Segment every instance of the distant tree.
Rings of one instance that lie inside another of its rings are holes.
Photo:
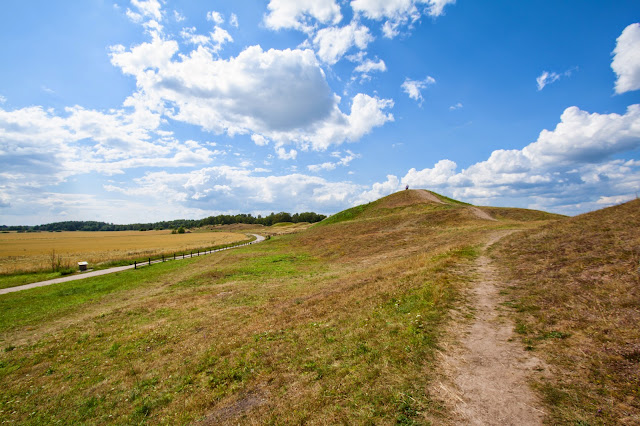
[[[121,225],[94,221],[69,221],[52,223],[34,226],[12,226],[0,225],[0,230],[5,231],[33,232],[42,231],[56,232],[67,231],[124,231],[164,229],[195,228],[205,226],[241,223],[248,224],[259,224],[267,226],[281,222],[305,222],[314,223],[323,220],[326,216],[310,212],[292,214],[284,212],[270,214],[266,216],[259,215],[255,217],[250,214],[222,215],[208,217],[204,219],[194,220],[186,220],[182,219],[152,223],[137,223]]]
[[[294,215],[293,220],[293,222],[304,222],[313,223],[318,222],[326,218],[326,216],[312,212],[306,212]]]
[[[185,232],[184,226],[183,228],[182,226],[178,228],[177,233],[180,234],[184,234]]]
[[[291,214],[284,212],[279,212],[273,216],[272,224],[286,222],[292,222],[292,218]]]

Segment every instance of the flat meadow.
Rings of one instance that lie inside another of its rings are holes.
[[[87,261],[90,266],[112,262],[158,256],[228,244],[247,239],[246,235],[232,232],[197,232],[172,235],[171,230],[151,230],[149,231],[68,232],[0,233],[0,274],[11,274],[42,271],[64,268],[75,268],[78,261]]]

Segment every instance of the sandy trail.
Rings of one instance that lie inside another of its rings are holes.
[[[472,206],[468,208],[471,212],[472,214],[478,218],[486,220],[496,221],[498,221],[486,212],[474,206]]]
[[[439,395],[454,412],[453,424],[490,425],[541,425],[545,414],[533,392],[527,384],[527,379],[533,374],[544,374],[545,368],[543,363],[528,352],[514,338],[513,323],[502,315],[499,310],[502,299],[499,293],[499,285],[495,280],[496,272],[489,258],[483,254],[477,261],[477,279],[469,295],[474,317],[470,325],[455,331],[458,342],[452,343],[442,355],[443,377],[439,387]],[[496,232],[485,246],[485,250],[510,232]]]
[[[422,199],[426,201],[429,201],[434,202],[440,204],[444,204],[444,202],[430,192],[426,190],[417,190],[417,192]]]

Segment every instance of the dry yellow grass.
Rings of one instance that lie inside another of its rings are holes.
[[[205,232],[178,234],[171,234],[170,229],[160,231],[78,232],[4,233],[0,234],[0,273],[10,273],[51,269],[51,256],[54,249],[56,257],[60,255],[63,264],[73,266],[79,261],[86,261],[92,264],[150,256],[154,256],[176,252],[194,250],[217,245],[226,244],[245,239],[246,235],[229,232]]]
[[[640,424],[640,199],[628,203],[556,222],[537,229],[511,235],[494,253],[512,287],[505,291],[510,297],[516,320],[516,331],[521,335],[525,345],[553,367],[553,375],[535,384],[548,404],[553,424]]]

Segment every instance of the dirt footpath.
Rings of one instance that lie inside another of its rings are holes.
[[[445,346],[440,358],[444,373],[437,390],[438,397],[454,412],[453,424],[487,425],[541,425],[545,414],[528,384],[528,377],[534,374],[544,374],[546,369],[543,363],[525,350],[514,335],[512,322],[500,312],[502,300],[499,285],[495,280],[496,272],[489,258],[483,254],[476,261],[477,277],[469,294],[469,314],[473,315],[473,320],[452,330],[452,338]],[[486,245],[485,250],[510,232],[496,232]],[[464,318],[453,319],[457,324],[464,323]]]

